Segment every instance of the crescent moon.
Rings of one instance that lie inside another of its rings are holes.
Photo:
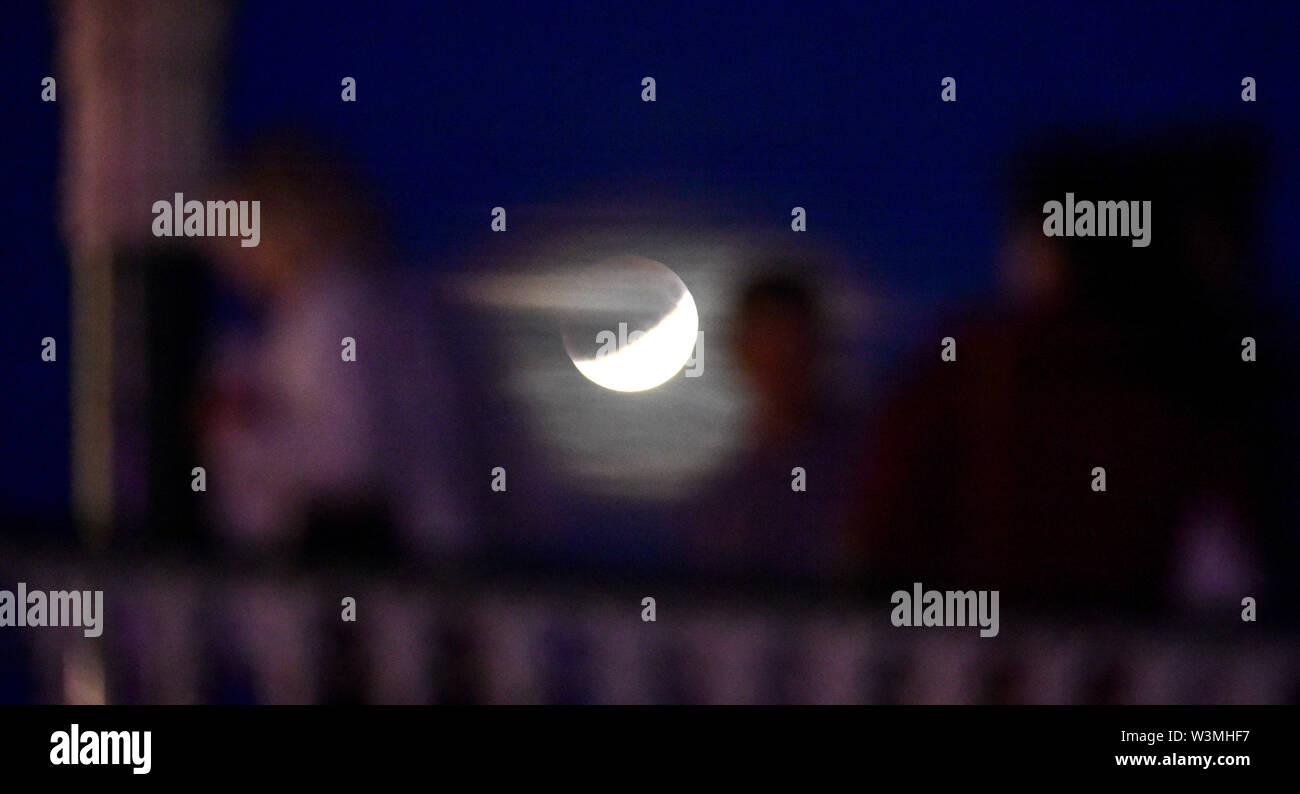
[[[605,355],[587,359],[573,359],[573,363],[582,375],[598,385],[610,390],[622,392],[638,392],[655,388],[673,377],[690,359],[697,337],[699,320],[696,305],[689,291],[685,291],[676,305],[664,318],[635,341]]]

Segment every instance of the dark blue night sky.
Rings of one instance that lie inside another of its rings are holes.
[[[301,119],[354,153],[395,213],[400,246],[407,259],[435,266],[469,236],[487,233],[485,207],[577,200],[623,181],[654,177],[688,196],[717,197],[719,218],[737,212],[783,225],[793,204],[808,207],[811,233],[824,236],[869,263],[872,282],[932,305],[987,292],[1002,208],[998,185],[1007,157],[1028,138],[1051,127],[1134,136],[1175,122],[1251,120],[1263,127],[1272,144],[1262,228],[1266,271],[1281,294],[1300,294],[1297,196],[1300,192],[1297,17],[1293,3],[1251,7],[1212,3],[959,4],[911,3],[864,11],[859,4],[751,3],[724,10],[696,2],[643,4],[617,12],[594,3],[558,11],[553,3],[395,6],[296,0],[242,5],[234,18],[226,131],[231,150],[269,124]],[[4,211],[7,300],[0,321],[9,353],[4,429],[6,460],[0,499],[19,514],[52,516],[67,504],[67,375],[40,368],[35,351],[42,335],[66,337],[68,281],[55,218],[57,118],[53,107],[37,102],[40,78],[52,71],[50,11],[26,1],[6,10],[5,85],[8,89]],[[939,80],[948,74],[958,78],[958,103],[939,103]],[[1239,82],[1247,74],[1259,81],[1259,102],[1241,103]],[[359,102],[339,102],[340,78],[357,77]],[[658,102],[639,102],[640,79],[657,78]],[[520,215],[511,230],[527,232],[528,217]]]

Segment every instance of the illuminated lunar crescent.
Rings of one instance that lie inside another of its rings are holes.
[[[617,350],[591,359],[574,359],[573,363],[585,377],[604,388],[622,392],[635,392],[651,389],[672,378],[689,360],[696,341],[698,329],[698,313],[692,296],[687,291],[678,303],[662,321],[636,340]]]
[[[602,263],[601,271],[606,282],[593,285],[613,306],[604,306],[605,332],[618,338],[616,348],[590,354],[591,334],[582,334],[582,343],[565,342],[571,359],[581,374],[599,386],[618,392],[638,392],[655,388],[673,377],[689,361],[697,339],[699,320],[696,304],[685,284],[668,268],[660,263],[640,257],[625,256]],[[637,313],[644,319],[647,314],[660,317],[656,323],[633,323],[640,326],[650,325],[632,340],[627,339],[627,323],[616,323],[614,318],[621,316],[616,304],[634,304]]]

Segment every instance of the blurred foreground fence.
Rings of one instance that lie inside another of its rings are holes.
[[[56,703],[1091,703],[1294,703],[1300,683],[1300,642],[1239,627],[1217,633],[1136,624],[1013,619],[1004,602],[999,636],[981,639],[976,628],[897,629],[890,626],[888,608],[757,602],[736,598],[500,584],[430,584],[406,577],[393,581],[340,574],[226,573],[154,563],[70,564],[7,554],[0,562],[0,590],[25,582],[30,590],[104,590],[103,635],[88,639],[79,628],[4,628],[0,651],[3,699]],[[641,621],[641,597],[657,597],[657,621]],[[356,598],[356,622],[341,621],[344,597]]]

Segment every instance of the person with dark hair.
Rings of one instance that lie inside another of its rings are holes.
[[[756,440],[765,446],[798,437],[817,419],[819,393],[816,367],[820,356],[821,332],[818,306],[808,286],[797,278],[784,273],[757,279],[745,289],[740,302],[735,352],[756,398],[753,432]]]
[[[775,577],[817,582],[835,569],[839,560],[837,522],[846,458],[855,425],[827,399],[822,380],[824,332],[820,302],[809,282],[786,266],[755,279],[742,292],[736,314],[734,354],[752,396],[752,407],[743,450],[702,492],[688,546],[695,566],[713,574],[739,578]]]

